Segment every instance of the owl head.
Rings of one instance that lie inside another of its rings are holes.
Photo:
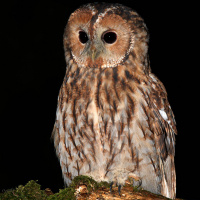
[[[143,20],[135,11],[125,6],[118,4],[96,3],[88,4],[81,7],[71,14],[64,32],[64,45],[66,60],[68,61],[71,59],[77,63],[78,67],[99,68],[104,68],[115,67],[125,62],[131,54],[135,59],[139,59],[143,62],[146,56],[148,47],[148,32]]]

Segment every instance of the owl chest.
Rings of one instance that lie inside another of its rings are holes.
[[[130,86],[128,83],[114,82],[114,80],[104,81],[95,78],[88,83],[84,78],[79,80],[79,82],[72,86],[71,85],[63,89],[68,92],[65,93],[66,97],[66,101],[63,105],[63,123],[64,131],[73,134],[76,138],[85,137],[91,141],[97,139],[102,140],[106,139],[107,141],[116,140],[124,141],[126,137],[127,143],[131,143],[131,135],[130,130],[132,133],[135,125],[136,127],[136,121],[140,118],[142,114],[139,108],[140,101],[142,101],[142,96],[136,89],[137,86],[133,83]]]
[[[149,151],[154,151],[154,143],[144,135],[152,133],[146,132],[145,128],[148,126],[143,108],[145,105],[145,101],[142,94],[138,88],[137,84],[133,82],[115,82],[111,79],[106,81],[95,79],[91,82],[81,77],[74,85],[70,84],[65,84],[60,91],[59,104],[60,105],[57,117],[60,133],[60,141],[64,141],[64,151],[67,152],[69,159],[75,158],[83,163],[87,160],[87,163],[93,162],[102,168],[106,169],[112,166],[116,158],[122,161],[121,163],[137,163],[139,159],[136,155],[140,157],[144,154],[145,156],[149,154]],[[143,148],[144,146],[148,146],[148,148]]]

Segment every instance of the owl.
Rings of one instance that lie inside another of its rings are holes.
[[[119,4],[91,3],[81,7],[71,14],[64,32],[64,49],[67,66],[65,76],[59,93],[55,124],[52,135],[56,152],[60,162],[64,182],[68,185],[75,176],[86,175],[97,181],[106,181],[117,184],[120,193],[121,188],[130,177],[134,185],[138,184],[146,190],[171,198],[175,198],[176,188],[176,177],[174,160],[175,152],[175,144],[176,124],[173,113],[167,98],[167,93],[163,84],[151,71],[148,53],[148,46],[149,36],[147,28],[141,16],[135,11],[125,6]]]

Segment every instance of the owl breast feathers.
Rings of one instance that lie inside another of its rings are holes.
[[[59,159],[65,183],[69,184],[76,175],[87,175],[93,177],[97,182],[102,180],[117,184],[121,187],[128,178],[133,178],[135,185],[139,179],[142,188],[170,198],[175,198],[176,186],[176,178],[174,162],[176,125],[173,113],[167,99],[167,94],[163,85],[155,75],[151,73],[148,57],[148,32],[143,20],[136,12],[129,8],[119,4],[94,3],[85,5],[75,11],[70,17],[64,33],[64,42],[65,56],[67,65],[65,77],[59,93],[55,124],[53,134],[56,152]]]

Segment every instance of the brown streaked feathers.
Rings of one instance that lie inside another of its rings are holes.
[[[59,159],[65,183],[69,184],[74,177],[81,174],[91,176],[97,181],[115,182],[122,186],[129,177],[137,177],[135,181],[140,181],[143,188],[152,192],[166,196],[170,198],[175,198],[176,188],[176,178],[174,162],[176,125],[173,113],[167,99],[167,93],[163,85],[155,75],[151,73],[148,55],[148,32],[143,20],[135,11],[119,4],[94,3],[85,5],[76,10],[70,17],[64,33],[64,46],[67,65],[65,77],[59,93],[56,117],[53,133],[54,143],[57,155]]]

